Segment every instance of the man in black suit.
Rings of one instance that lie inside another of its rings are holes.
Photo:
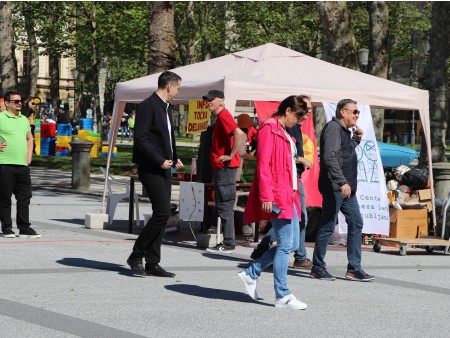
[[[138,176],[149,196],[153,212],[152,216],[137,239],[127,263],[134,272],[141,275],[149,275],[163,277],[175,277],[174,273],[168,272],[159,265],[161,257],[161,243],[170,214],[171,180],[171,168],[173,167],[177,169],[183,167],[183,163],[177,158],[175,139],[172,121],[172,113],[169,107],[169,101],[176,96],[181,85],[181,77],[171,71],[165,71],[158,77],[158,90],[139,104],[136,116],[136,125],[134,137],[133,156],[133,162],[138,164]],[[142,263],[142,258],[145,258],[145,269]]]

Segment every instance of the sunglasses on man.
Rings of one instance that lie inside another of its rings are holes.
[[[360,113],[360,111],[356,109],[355,110],[351,110],[346,108],[341,108],[348,111],[349,111],[353,113],[353,115],[359,115]]]
[[[7,102],[15,104],[22,104],[22,101],[20,100],[8,100]]]

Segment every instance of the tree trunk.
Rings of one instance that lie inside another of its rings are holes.
[[[201,38],[202,36],[201,55],[201,59],[204,60],[208,60],[212,58],[212,46],[211,39],[209,35],[206,31],[206,23],[208,22],[210,14],[206,6],[202,6],[201,11],[199,23],[199,31]]]
[[[104,112],[105,90],[107,74],[107,70],[108,60],[106,57],[102,58],[102,59],[100,63],[100,68],[98,74],[98,81],[99,103],[99,113],[94,115],[94,123],[96,123],[97,127],[97,132],[101,132],[103,118]]]
[[[148,73],[151,74],[174,68],[176,56],[175,55],[176,47],[174,21],[175,8],[172,1],[158,1],[152,3],[152,9],[150,14],[149,37],[149,48]]]
[[[35,24],[34,20],[32,20],[31,16],[25,16],[25,28],[27,32],[28,42],[29,47],[30,45],[30,70],[28,74],[28,86],[27,88],[28,92],[26,96],[37,96],[37,84],[39,73],[39,48],[36,37]],[[24,1],[23,5],[25,13],[29,11],[29,1]]]
[[[429,92],[430,126],[431,132],[432,162],[446,162],[447,160],[445,153],[445,131],[447,127],[447,116],[445,107],[446,99],[446,91],[447,71],[448,67],[447,60],[449,56],[449,37],[450,15],[450,2],[432,2],[432,24],[430,36],[430,45],[427,75],[427,88]]]
[[[184,65],[188,65],[193,64],[197,62],[197,56],[195,50],[197,43],[196,33],[194,8],[195,4],[194,1],[188,1],[186,9],[181,24],[179,22],[177,27],[186,27],[187,42],[182,42],[183,38],[177,41],[178,45],[178,50],[180,54],[181,64]]]
[[[387,1],[374,1],[368,3],[367,8],[369,13],[370,23],[369,58],[367,72],[372,75],[382,78],[387,79],[388,71],[388,22],[389,14]],[[379,141],[383,141],[384,120],[384,109],[372,109],[372,115],[376,139]]]
[[[25,26],[27,34],[30,51],[30,70],[28,74],[28,83],[26,97],[31,96],[37,96],[37,85],[39,70],[39,56],[38,45],[36,37],[35,27],[35,23],[30,15],[25,15]],[[29,2],[23,2],[25,14],[31,10],[27,8],[30,7]]]
[[[327,39],[327,61],[337,65],[343,66],[354,70],[358,69],[358,66],[355,47],[355,39],[351,23],[350,15],[346,2],[328,1],[318,1],[317,5],[320,18],[324,27],[325,35]]]
[[[60,89],[59,84],[60,77],[59,64],[59,57],[56,52],[51,51],[50,53],[49,51],[50,67],[50,96],[52,101],[53,107],[55,108],[55,112],[60,101],[59,90]]]
[[[9,90],[17,90],[17,62],[15,57],[14,34],[12,23],[11,1],[0,1],[0,92],[2,96]]]
[[[185,64],[193,64],[197,62],[196,53],[196,46],[198,42],[196,38],[196,29],[195,25],[194,6],[197,6],[193,1],[189,1],[187,7],[185,14],[186,25],[189,30],[189,37],[187,45],[184,49],[185,51]]]
[[[367,72],[372,75],[386,79],[388,74],[388,24],[389,14],[387,1],[373,1],[368,4],[368,9],[370,20],[369,27],[370,25],[369,59]]]

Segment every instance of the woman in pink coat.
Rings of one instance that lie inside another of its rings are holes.
[[[258,279],[262,271],[273,264],[274,286],[276,299],[275,308],[306,309],[307,305],[301,302],[292,295],[287,285],[288,258],[291,251],[295,251],[299,244],[299,222],[298,213],[301,209],[298,183],[295,162],[296,151],[295,142],[286,130],[296,124],[307,111],[307,104],[300,97],[292,95],[288,97],[281,102],[275,114],[260,126],[257,138],[257,166],[253,183],[245,209],[244,224],[248,224],[256,221],[271,219],[277,239],[277,245],[266,252],[238,275],[244,284],[246,291],[254,300],[259,299],[256,290]]]

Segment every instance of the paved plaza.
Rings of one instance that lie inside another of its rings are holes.
[[[104,179],[99,175],[92,175],[90,194],[77,194],[70,190],[70,174],[52,170],[32,168],[33,195],[30,213],[33,226],[43,237],[38,239],[11,239],[0,237],[0,279],[2,287],[0,298],[0,337],[216,337],[362,337],[367,336],[424,337],[448,337],[450,330],[450,257],[438,251],[431,254],[419,249],[410,249],[407,256],[399,256],[397,248],[383,247],[380,253],[373,252],[370,246],[365,246],[363,252],[363,269],[377,277],[375,282],[366,283],[346,281],[343,277],[346,271],[346,250],[341,247],[331,247],[326,258],[330,272],[339,277],[335,282],[312,280],[306,271],[289,269],[288,284],[294,294],[309,307],[304,311],[274,309],[273,276],[271,270],[263,273],[257,286],[261,301],[253,301],[245,293],[237,274],[241,270],[240,265],[248,263],[252,247],[240,244],[233,255],[215,255],[196,248],[193,236],[188,228],[166,234],[162,249],[162,267],[177,274],[175,279],[133,276],[125,263],[141,227],[135,227],[133,235],[127,233],[128,202],[119,203],[113,227],[108,230],[91,230],[84,227],[85,214],[102,209],[101,196]],[[148,202],[141,202],[141,214],[150,213],[151,207]],[[313,243],[307,243],[308,256],[312,257]],[[178,194],[175,188],[172,200],[177,202]]]

